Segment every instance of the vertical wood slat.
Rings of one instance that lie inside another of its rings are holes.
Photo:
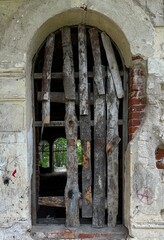
[[[94,81],[96,85],[98,92],[99,95],[104,95],[105,93],[105,89],[104,84],[102,80],[102,76],[103,74],[101,66],[101,57],[100,46],[98,32],[96,29],[93,28],[89,30],[89,32],[91,43],[92,50],[93,54],[94,64]]]
[[[116,94],[113,81],[111,74],[108,68],[107,73],[108,77],[107,78],[107,92],[106,96],[107,110],[107,143],[106,147],[107,159],[107,174],[108,172],[107,181],[108,186],[107,189],[107,198],[108,218],[108,226],[110,226],[114,227],[116,224],[117,217],[118,211],[118,144],[119,140],[118,133],[118,115],[119,101]]]
[[[63,67],[64,85],[64,92],[67,100],[65,104],[66,113],[65,118],[65,128],[67,143],[67,181],[65,189],[65,195],[66,217],[66,225],[69,227],[79,227],[79,198],[78,177],[78,173],[77,148],[77,120],[75,110],[75,85],[74,72],[73,57],[71,39],[70,27],[66,27],[62,29],[62,39],[63,53],[64,63]]]
[[[94,84],[94,176],[93,197],[93,216],[92,223],[93,227],[104,227],[105,223],[105,191],[106,185],[105,187],[106,177],[106,156],[105,152],[106,140],[106,112],[105,95],[99,95],[97,89],[96,84]],[[101,81],[104,82],[104,78],[103,74],[101,77]],[[101,72],[103,73],[103,66],[101,66],[102,68]]]
[[[75,91],[75,83],[74,68],[73,57],[73,53],[71,41],[71,35],[70,37],[71,31],[69,27],[65,27],[61,29],[62,38],[63,54],[63,58],[64,62],[63,67],[63,81],[65,97],[66,100],[73,100],[73,102],[76,98]]]
[[[80,135],[82,151],[82,197],[83,195],[82,202],[82,217],[87,218],[91,218],[92,216],[92,178],[91,159],[91,121],[90,104],[90,100],[89,102],[90,97],[88,99],[88,115],[82,116],[80,116]],[[89,94],[88,95],[90,96],[90,86],[88,86],[88,90]]]
[[[79,100],[80,108],[80,115],[88,115],[88,83],[87,60],[87,55],[86,36],[86,30],[84,25],[79,25],[78,30],[78,40],[79,58],[79,96],[80,102]]]
[[[47,39],[45,48],[44,61],[42,76],[42,121],[43,125],[45,124],[49,124],[50,122],[50,90],[51,76],[51,72],[53,57],[54,50],[55,34],[51,33]]]
[[[103,31],[101,34],[101,36],[103,44],[106,54],[107,59],[112,76],[113,80],[117,95],[118,99],[123,98],[124,94],[123,88],[122,85],[121,77],[120,76],[118,67],[117,63],[113,49],[110,39]]]

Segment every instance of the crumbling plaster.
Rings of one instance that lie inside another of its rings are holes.
[[[1,153],[0,166],[1,172],[0,181],[1,187],[0,194],[0,198],[3,203],[0,208],[0,239],[12,239],[13,235],[17,239],[31,239],[29,231],[31,227],[31,200],[30,195],[33,158],[32,106],[31,83],[32,60],[38,49],[49,33],[65,25],[69,25],[83,23],[97,27],[109,34],[118,47],[124,59],[127,66],[132,66],[131,56],[140,55],[146,62],[147,79],[146,86],[147,100],[146,115],[141,126],[133,140],[129,143],[125,159],[125,191],[124,220],[126,225],[129,229],[131,236],[141,239],[151,235],[154,239],[164,238],[164,234],[161,230],[163,227],[164,222],[161,215],[161,209],[164,209],[162,198],[162,194],[163,184],[161,178],[161,174],[155,165],[155,149],[160,145],[164,146],[164,128],[163,124],[164,114],[163,99],[164,83],[164,36],[163,11],[162,1],[158,0],[154,6],[151,0],[146,1],[142,0],[135,1],[129,0],[122,1],[116,0],[82,0],[51,0],[47,1],[43,0],[14,0],[12,1],[0,1],[0,13],[1,17],[0,28],[0,85],[1,89],[0,96],[0,116],[1,120],[0,131],[0,145]],[[147,198],[141,199],[140,194],[147,188],[150,198],[147,205]],[[4,177],[9,177],[9,184],[4,184]],[[15,176],[12,175],[16,168]]]

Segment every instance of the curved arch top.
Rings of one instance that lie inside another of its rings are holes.
[[[26,58],[31,59],[37,51],[39,47],[48,35],[50,33],[66,25],[76,25],[81,23],[99,28],[101,31],[105,31],[117,45],[127,66],[131,65],[131,54],[140,55],[146,58],[151,55],[153,51],[152,47],[153,43],[153,27],[150,21],[147,20],[147,16],[144,11],[135,5],[135,3],[126,1],[117,3],[116,1],[98,0],[86,0],[82,1],[68,0],[69,1],[61,0],[51,0],[46,4],[41,3],[39,0],[27,2],[16,12],[15,17],[11,22],[4,35],[2,43],[2,49],[7,47],[10,54],[9,59],[15,61],[15,54],[17,54],[17,63],[22,61],[22,56],[26,62]],[[3,58],[7,60],[7,55]],[[141,38],[141,33],[143,37]]]
[[[59,14],[47,20],[40,28],[37,32],[38,33],[34,36],[35,40],[32,42],[36,43],[32,46],[34,48],[34,52],[38,45],[39,45],[43,42],[49,33],[58,29],[64,26],[68,25],[68,26],[80,24],[85,24],[91,26],[96,27],[102,31],[106,32],[112,39],[114,41],[121,53],[126,65],[129,66],[131,59],[131,55],[130,46],[126,37],[120,28],[110,19],[105,16],[101,13],[90,10],[87,11],[87,13],[84,19],[84,10],[78,9],[72,9],[65,12]],[[34,45],[37,43],[37,46]]]

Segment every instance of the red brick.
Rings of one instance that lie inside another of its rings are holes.
[[[145,105],[146,103],[146,99],[144,97],[140,98],[132,97],[134,98],[130,98],[128,104],[129,107],[133,106],[131,107],[138,105]]]
[[[61,232],[61,238],[66,239],[74,239],[75,237],[75,231],[71,230],[65,230]]]
[[[156,150],[156,154],[164,154],[164,149],[159,148],[157,149]]]
[[[138,98],[134,98],[136,97],[132,98],[129,100],[129,104],[130,106],[135,105],[141,104],[142,100],[143,99]]]
[[[132,56],[132,59],[133,61],[138,60],[142,60],[142,58],[140,56],[136,55],[137,56]]]
[[[143,111],[145,109],[145,105],[143,104],[139,105],[134,105],[129,108],[129,111],[140,112],[138,111]]]
[[[129,130],[129,134],[134,134],[138,128],[139,127],[136,127],[132,126],[134,127],[129,127],[128,132]]]
[[[156,160],[160,160],[160,159],[164,158],[164,154],[156,154]]]
[[[88,238],[92,239],[97,238],[99,238],[101,235],[97,233],[93,234],[94,233],[79,233],[78,238],[83,239]]]
[[[141,119],[141,113],[139,112],[129,112],[128,116],[129,120],[132,119]]]
[[[140,126],[141,122],[141,120],[136,119],[132,119],[128,121],[129,126]]]
[[[160,162],[157,162],[156,165],[157,168],[160,169],[164,169],[164,164]]]

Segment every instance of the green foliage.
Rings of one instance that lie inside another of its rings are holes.
[[[67,142],[65,138],[58,138],[54,143],[54,165],[55,169],[57,167],[62,167],[66,166],[66,159],[67,155],[66,157],[67,151]]]
[[[78,160],[78,164],[82,164],[82,153],[81,140],[78,140],[77,143],[77,152]]]
[[[49,158],[50,154],[49,154],[50,152],[49,147],[49,143],[46,141],[42,141],[39,145],[39,159],[40,159],[39,163],[40,167],[44,168],[48,168],[49,166]]]
[[[67,162],[67,140],[64,138],[58,138],[54,143],[54,165],[55,169],[57,167],[65,167]],[[78,164],[81,164],[82,162],[82,157],[81,142],[79,139],[77,142],[77,152],[78,160]]]
[[[54,160],[54,168],[61,167],[66,167],[67,159],[67,140],[64,138],[59,138],[54,141],[53,148],[54,156],[53,154]],[[39,163],[40,167],[44,168],[48,168],[50,165],[50,147],[48,142],[46,141],[42,141],[39,145],[39,153],[40,161]],[[78,164],[82,164],[82,155],[81,142],[79,139],[77,142],[77,148]]]

